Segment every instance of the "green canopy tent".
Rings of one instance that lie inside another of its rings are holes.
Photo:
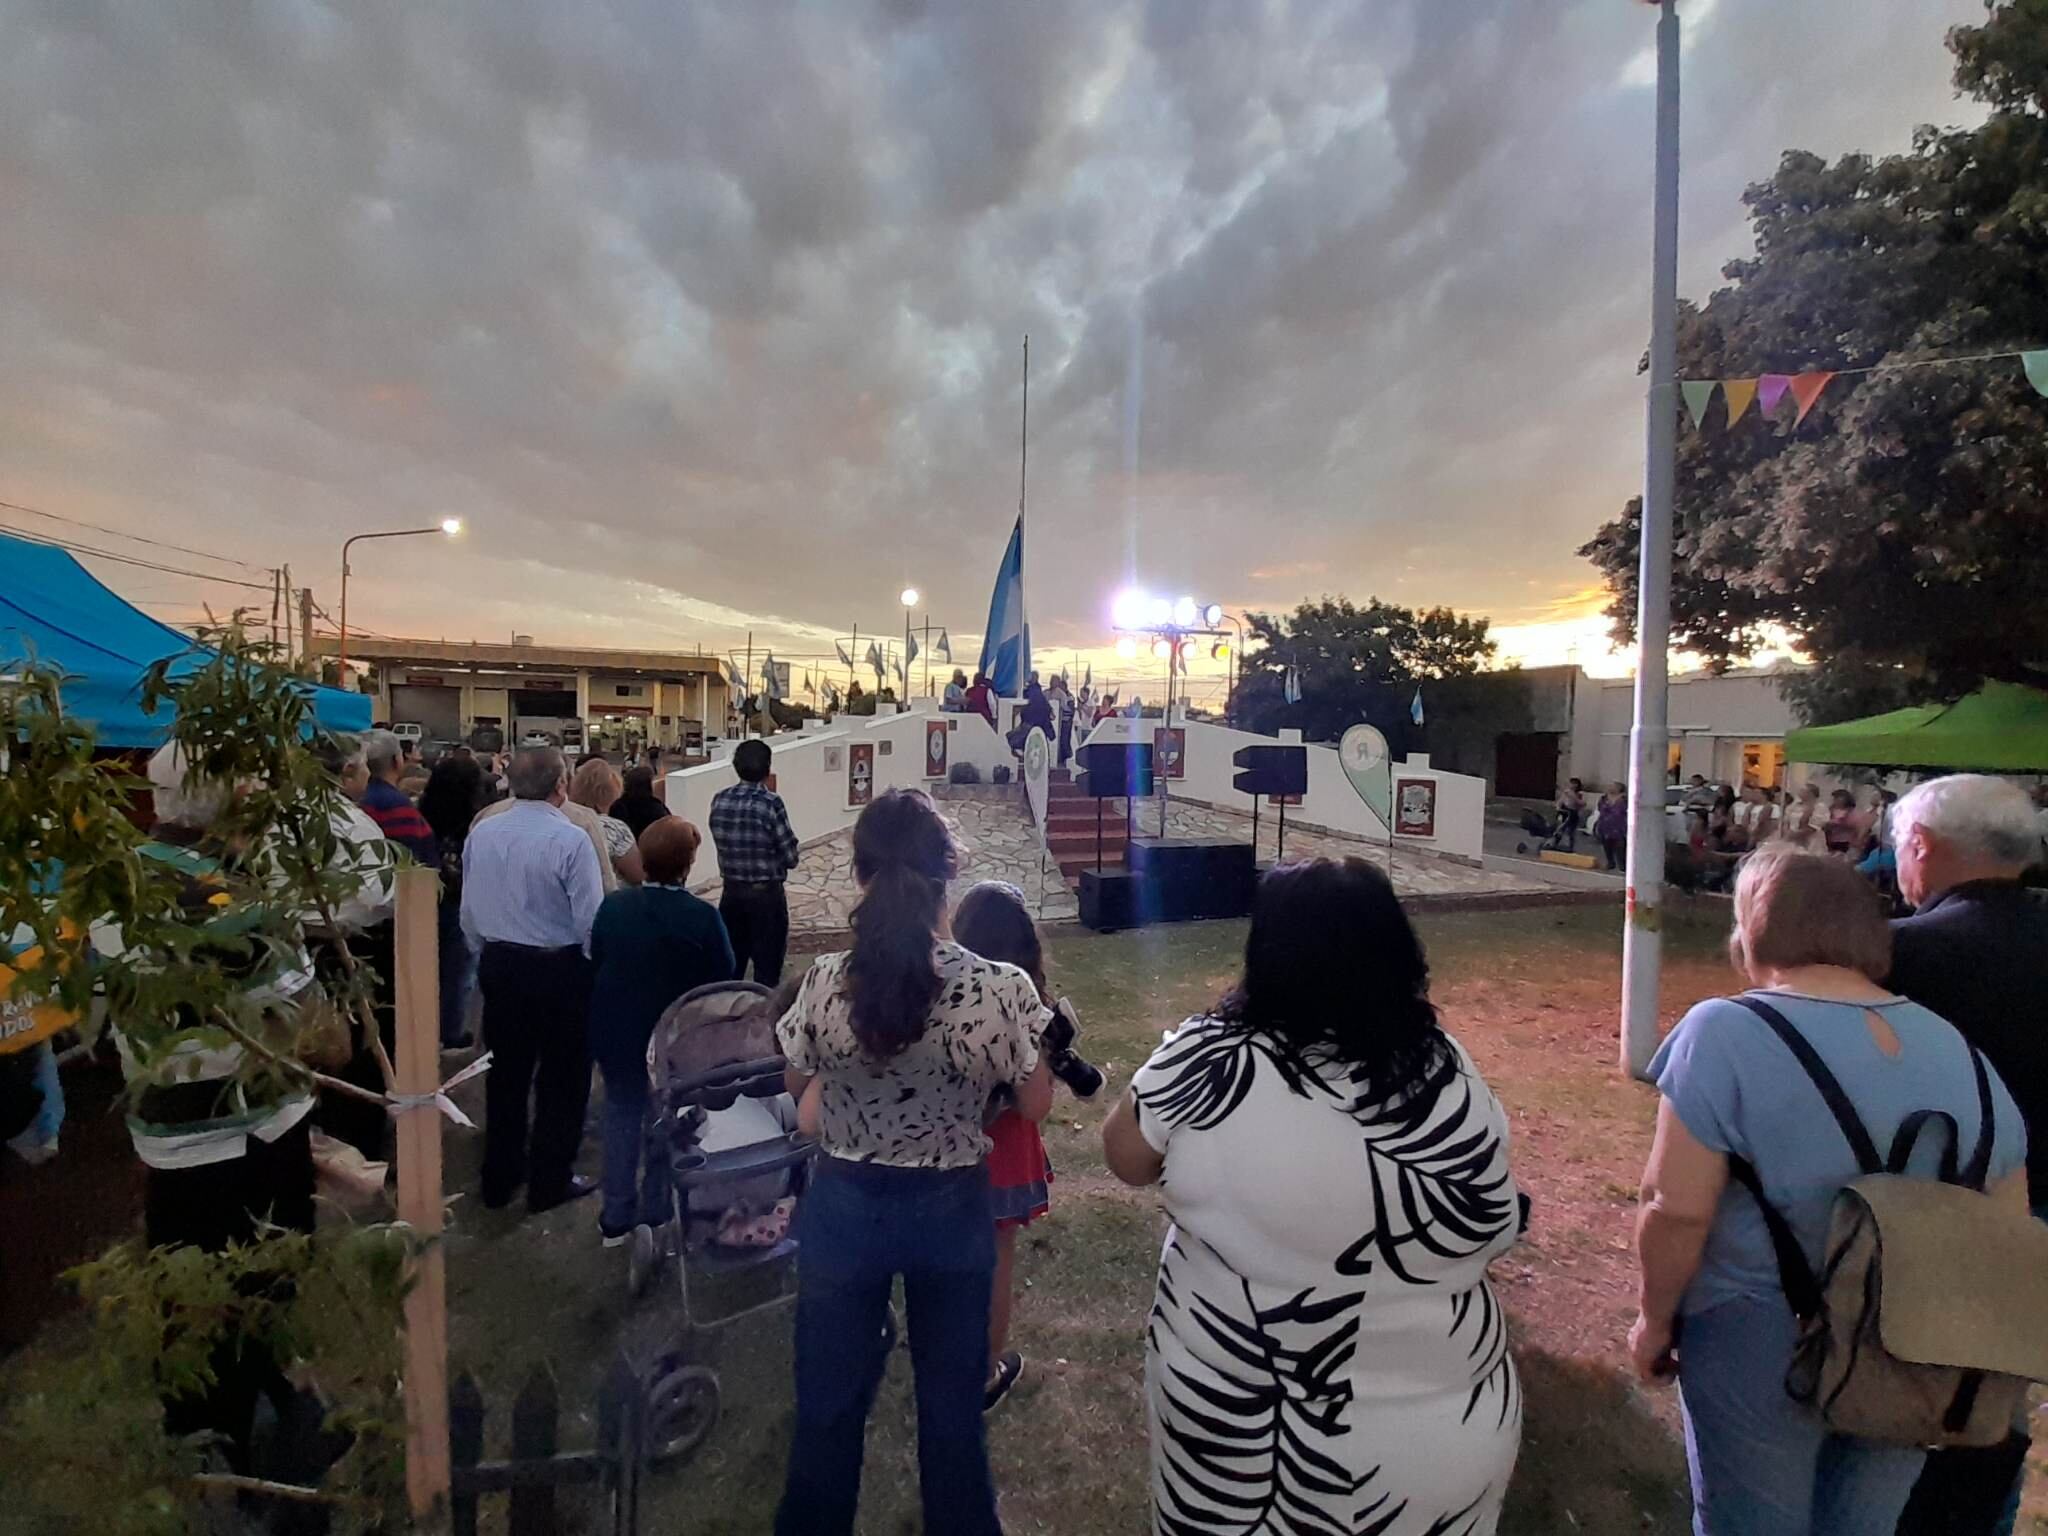
[[[1853,721],[1795,730],[1786,737],[1785,752],[1788,760],[1811,763],[2005,773],[2048,772],[2048,692],[2011,683],[1993,681],[1953,704],[1911,707]]]

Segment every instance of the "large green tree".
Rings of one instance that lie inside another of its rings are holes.
[[[1760,422],[1754,409],[1730,430],[1718,397],[1700,430],[1681,422],[1672,607],[1674,643],[1725,665],[1788,633],[1818,665],[1797,699],[1811,719],[1838,719],[1912,698],[1960,696],[1986,677],[2048,683],[2048,402],[2033,392],[2016,360],[1895,369],[1896,364],[2048,345],[2048,0],[2003,0],[1981,24],[1949,32],[1958,87],[1990,105],[1990,118],[1971,130],[1920,129],[1909,152],[1880,159],[1787,152],[1774,177],[1747,189],[1757,253],[1724,268],[1730,285],[1679,315],[1680,377],[1694,379],[1881,368],[1837,379],[1802,427]],[[1612,583],[1617,635],[1633,639],[1641,502],[1636,498],[1582,550]]]
[[[1309,741],[1335,740],[1351,725],[1368,720],[1376,724],[1404,716],[1415,684],[1425,680],[1472,675],[1493,658],[1496,647],[1486,618],[1461,616],[1444,606],[1417,611],[1371,598],[1362,607],[1345,598],[1301,604],[1292,615],[1247,614],[1249,640],[1241,677],[1230,704],[1231,719],[1247,729],[1268,732],[1281,727],[1300,727]],[[1300,684],[1300,701],[1287,703],[1286,680],[1291,669]]]

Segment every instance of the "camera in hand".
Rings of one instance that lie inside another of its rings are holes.
[[[1077,1022],[1068,1000],[1061,998],[1041,1035],[1041,1050],[1050,1071],[1080,1100],[1092,1099],[1102,1089],[1105,1079],[1101,1070],[1077,1054],[1073,1048],[1079,1032]]]

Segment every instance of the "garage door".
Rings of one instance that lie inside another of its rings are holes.
[[[1561,740],[1560,733],[1550,732],[1502,733],[1496,738],[1495,794],[1503,797],[1545,799],[1557,791]]]
[[[414,684],[394,684],[391,689],[391,718],[393,722],[411,722],[420,724],[426,738],[453,741],[461,738],[460,688]]]

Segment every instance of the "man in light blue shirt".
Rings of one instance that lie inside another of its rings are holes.
[[[549,747],[520,750],[507,770],[514,803],[502,815],[477,819],[465,844],[461,917],[464,933],[478,950],[484,1041],[494,1057],[488,1074],[482,1199],[489,1208],[503,1207],[524,1183],[529,1212],[542,1211],[595,1191],[596,1182],[576,1176],[572,1168],[581,1142],[591,1077],[586,1018],[591,978],[588,940],[603,893],[598,857],[587,835],[561,812],[569,777],[561,751]]]

